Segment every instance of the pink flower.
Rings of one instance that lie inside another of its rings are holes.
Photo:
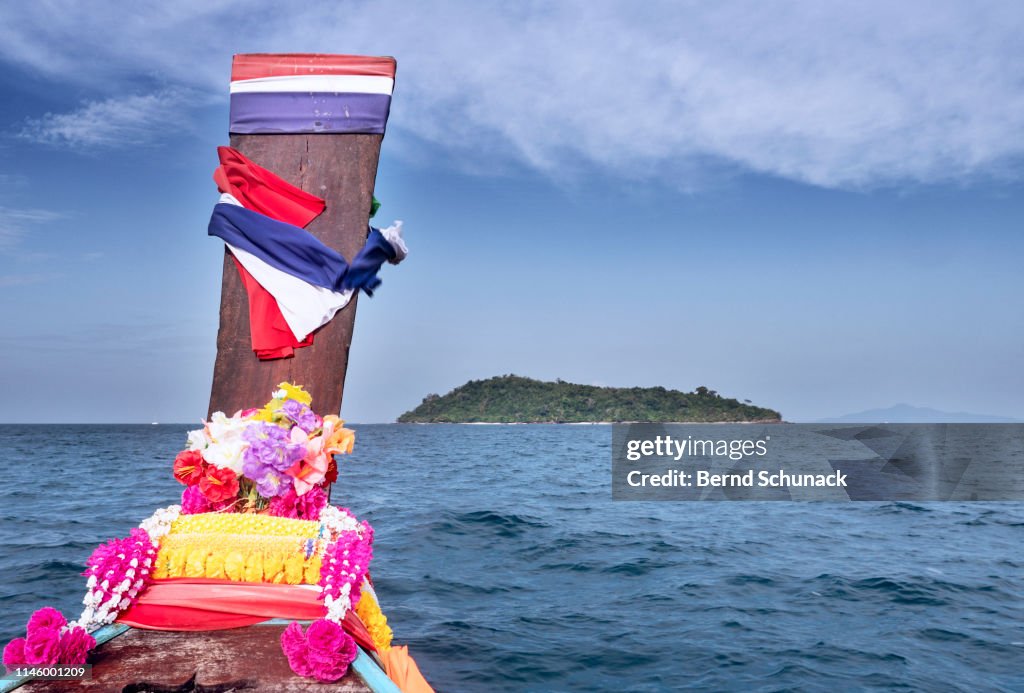
[[[298,623],[292,622],[281,635],[282,649],[293,671],[300,676],[311,677],[323,682],[333,682],[339,680],[347,673],[349,665],[356,657],[357,647],[353,638],[345,632],[341,626],[325,619],[318,619],[312,623],[304,634]]]
[[[308,660],[314,678],[323,682],[337,681],[347,673],[349,665],[356,655],[356,646],[354,641],[343,629],[340,625],[325,619],[318,619],[307,628]]]
[[[3,651],[2,660],[5,666],[10,669],[27,664],[25,660],[25,648],[26,642],[25,638],[15,638],[6,645]]]
[[[301,627],[297,622],[291,622],[281,634],[281,646],[292,670],[300,676],[309,677],[312,673],[308,660],[308,651],[306,639]]]
[[[356,658],[356,643],[352,637],[341,631],[342,640],[337,651],[329,652],[323,652],[313,649],[309,649],[309,664],[312,671],[312,677],[322,682],[333,682],[343,678],[348,671],[350,663]]]
[[[300,427],[296,426],[291,430],[291,443],[301,443],[305,445],[307,450],[306,457],[288,468],[285,473],[292,477],[297,496],[302,496],[312,488],[324,480],[328,469],[328,455],[324,449],[325,442],[328,438],[327,422],[325,422],[324,434],[310,438]]]
[[[96,640],[82,627],[75,627],[65,632],[61,638],[58,662],[63,665],[76,666],[84,664],[90,650],[96,646]]]
[[[321,512],[327,504],[327,495],[321,486],[313,486],[303,497],[298,497],[294,489],[290,487],[285,493],[271,499],[269,507],[269,514],[276,517],[309,520],[319,520]]]
[[[320,514],[328,502],[327,492],[320,486],[315,486],[304,495],[298,499],[299,513],[300,519],[316,521],[320,519]]]
[[[307,645],[311,652],[317,652],[327,654],[337,652],[344,643],[345,633],[342,626],[322,618],[314,621],[308,628],[306,634]]]
[[[181,505],[182,507],[181,514],[185,515],[205,513],[210,511],[212,507],[198,486],[189,486],[182,492]]]
[[[66,620],[60,611],[52,607],[43,607],[32,614],[27,623],[27,631],[29,635],[34,631],[40,628],[54,628],[59,629],[66,625]]]
[[[24,650],[25,664],[32,665],[49,666],[57,663],[60,650],[60,632],[58,628],[38,627],[27,634]]]
[[[284,518],[299,519],[299,516],[297,503],[298,499],[293,488],[289,488],[286,492],[271,499],[269,505],[268,511],[271,516]]]

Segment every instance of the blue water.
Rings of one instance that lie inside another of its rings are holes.
[[[881,690],[957,691],[1024,691],[1024,503],[615,503],[610,500],[610,428],[601,426],[381,426],[357,426],[357,452],[345,464],[333,498],[376,526],[374,580],[398,642],[407,642],[430,681],[444,691]],[[75,615],[83,592],[82,564],[97,542],[126,532],[156,508],[174,502],[181,488],[170,476],[170,462],[184,441],[185,426],[0,426],[6,480],[0,487],[0,636],[14,638],[33,609],[49,603]]]

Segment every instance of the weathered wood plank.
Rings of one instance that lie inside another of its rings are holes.
[[[328,690],[341,693],[365,693],[371,690],[352,669],[342,680],[329,687],[315,681],[299,677],[292,672],[280,648],[279,639],[284,626],[262,625],[231,630],[183,633],[132,629],[102,646],[89,658],[93,665],[93,679],[81,681],[33,681],[18,690],[28,693],[75,691],[140,693],[187,692],[225,693],[231,691],[292,693]]]
[[[217,350],[209,412],[223,411],[230,415],[237,410],[263,404],[280,381],[288,381],[303,385],[312,395],[314,409],[321,414],[336,413],[340,410],[356,309],[356,298],[329,323],[317,332],[313,346],[296,350],[294,358],[265,361],[258,360],[251,349],[247,297],[231,258],[225,253]],[[365,242],[382,135],[283,135],[232,135],[230,144],[257,163],[304,190],[326,199],[327,207],[323,214],[309,225],[308,230],[350,260]]]

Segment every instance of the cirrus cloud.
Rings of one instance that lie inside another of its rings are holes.
[[[508,6],[474,3],[351,2],[307,7],[221,1],[134,7],[126,18],[120,3],[9,3],[0,13],[0,57],[56,80],[71,81],[96,92],[97,98],[71,113],[46,115],[31,122],[26,131],[37,140],[107,146],[142,135],[147,109],[161,107],[159,93],[139,97],[136,85],[154,80],[223,100],[231,52],[266,51],[365,52],[398,56],[399,72],[391,127],[400,142],[427,142],[478,171],[481,163],[524,165],[556,177],[576,169],[596,169],[634,177],[670,177],[690,186],[721,170],[755,172],[825,187],[848,188],[971,180],[980,177],[1020,178],[1024,143],[1024,6],[1013,2],[652,3],[559,2]],[[186,114],[193,99],[180,99],[163,107]]]

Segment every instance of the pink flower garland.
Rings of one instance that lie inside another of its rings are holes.
[[[334,601],[345,595],[349,596],[349,608],[354,607],[358,602],[361,591],[361,584],[367,573],[369,564],[372,558],[372,546],[370,539],[372,533],[367,522],[362,523],[368,539],[362,539],[356,531],[342,532],[338,539],[326,548],[321,568],[321,575],[319,583],[321,590],[320,597],[326,601]]]
[[[96,644],[95,639],[81,626],[67,624],[66,620],[59,611],[51,607],[43,607],[31,616],[26,627],[26,637],[13,639],[3,650],[3,664],[9,669],[28,666],[51,666],[57,664],[77,666],[85,663],[88,653]]]
[[[87,570],[82,574],[88,577],[87,586],[89,590],[84,601],[86,605],[85,620],[108,624],[119,613],[134,603],[149,580],[152,566],[157,554],[157,550],[146,531],[140,528],[133,528],[127,538],[111,540],[97,548],[87,561]]]

